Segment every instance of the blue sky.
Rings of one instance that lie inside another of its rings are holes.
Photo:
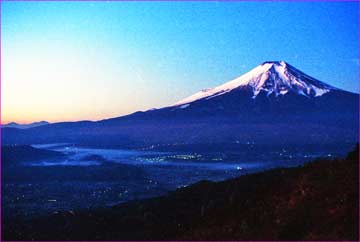
[[[215,86],[239,76],[266,60],[283,60],[312,76],[337,87],[354,92],[358,92],[359,61],[358,56],[358,2],[318,2],[314,3],[268,2],[65,2],[2,2],[1,24],[2,38],[1,94],[2,122],[29,122],[43,120],[55,121],[88,119],[93,120],[117,116],[140,110],[169,105],[204,88]]]

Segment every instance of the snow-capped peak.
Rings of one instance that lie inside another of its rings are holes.
[[[241,76],[235,79],[216,87],[205,89],[190,96],[174,104],[174,106],[185,104],[201,99],[205,98],[207,99],[227,93],[235,89],[244,89],[246,88],[252,90],[253,94],[254,99],[259,93],[264,92],[268,95],[273,94],[276,96],[280,95],[284,95],[291,92],[303,95],[309,97],[315,97],[320,96],[336,88],[335,88],[305,74],[294,67],[283,61],[267,61]]]

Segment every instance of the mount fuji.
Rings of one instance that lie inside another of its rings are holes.
[[[210,143],[215,144],[233,143],[284,144],[323,144],[354,143],[358,141],[358,135],[359,95],[339,89],[318,80],[302,72],[284,61],[267,61],[241,76],[216,87],[202,90],[167,107],[140,112],[120,117],[93,122],[89,121],[56,123],[34,128],[23,130],[4,128],[2,141],[6,144],[28,143],[70,142],[79,144],[130,147],[141,147],[153,144],[173,144],[177,143],[196,144]]]
[[[269,61],[263,63],[241,76],[235,79],[213,88],[207,88],[177,102],[170,106],[159,109],[145,112],[138,112],[128,116],[128,118],[139,117],[146,119],[186,120],[191,119],[231,119],[247,123],[252,122],[257,123],[266,121],[267,124],[274,124],[275,121],[286,122],[286,118],[292,118],[312,120],[315,118],[319,121],[329,123],[333,122],[337,123],[341,120],[348,119],[353,121],[357,121],[358,105],[358,101],[359,95],[342,90],[320,81],[302,72],[284,61]],[[110,122],[119,118],[107,120]]]
[[[195,94],[176,103],[175,105],[185,104],[202,99],[208,99],[225,94],[234,90],[239,89],[246,90],[252,92],[252,98],[254,98],[262,92],[268,96],[273,95],[278,96],[293,92],[292,93],[303,95],[310,98],[320,96],[332,90],[338,90],[336,88],[321,82],[305,74],[283,61],[278,62],[265,62],[243,75],[235,79],[217,87],[203,90]]]

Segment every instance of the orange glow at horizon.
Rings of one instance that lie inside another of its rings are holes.
[[[48,123],[67,122],[72,122],[88,120],[89,121],[95,121],[116,117],[123,116],[131,113],[133,112],[128,112],[130,113],[103,114],[89,115],[85,114],[74,117],[66,117],[70,115],[68,115],[63,117],[64,118],[59,118],[56,116],[41,116],[33,115],[35,116],[24,115],[18,114],[20,115],[11,115],[9,119],[8,116],[1,115],[1,123],[2,125],[14,122],[21,124],[28,124],[36,122],[45,121],[50,122]]]

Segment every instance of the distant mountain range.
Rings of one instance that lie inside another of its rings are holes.
[[[269,61],[261,64],[242,76],[217,87],[203,90],[170,106],[143,112],[138,112],[125,116],[94,122],[89,121],[56,123],[24,130],[4,128],[2,140],[4,144],[22,144],[60,142],[68,142],[87,145],[102,146],[137,147],[143,147],[151,145],[168,145],[210,143],[215,144],[233,143],[280,144],[322,144],[355,143],[358,139],[358,133],[359,95],[342,90],[315,79],[283,61]]]
[[[7,124],[3,125],[2,126],[2,127],[7,128],[12,128],[25,129],[32,128],[40,126],[49,124],[49,122],[45,121],[41,121],[39,122],[35,122],[28,124],[19,124],[15,122],[11,122]]]

